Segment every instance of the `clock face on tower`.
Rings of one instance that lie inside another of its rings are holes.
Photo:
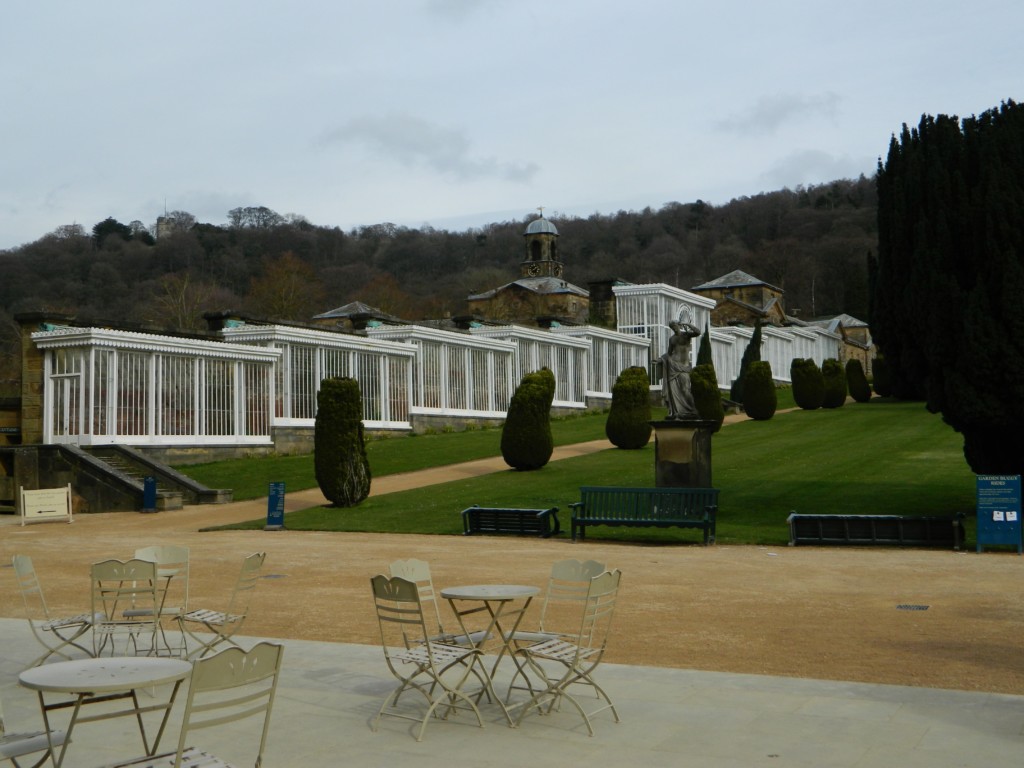
[[[540,268],[539,264],[534,263],[529,265],[527,270],[529,275],[535,276],[540,274]]]
[[[553,268],[553,273],[555,277],[560,277],[562,274],[562,266],[559,264],[555,264]]]

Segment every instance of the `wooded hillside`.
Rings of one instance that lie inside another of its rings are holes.
[[[238,208],[228,212],[226,224],[198,223],[188,212],[172,212],[166,219],[169,230],[160,234],[136,221],[124,225],[112,217],[87,230],[79,225],[65,225],[31,243],[0,253],[0,379],[16,378],[20,358],[13,334],[13,314],[41,309],[168,328],[202,328],[202,312],[230,309],[261,317],[300,321],[356,299],[409,320],[465,313],[465,296],[516,280],[524,254],[523,231],[536,214],[463,232],[407,228],[385,223],[345,230],[310,223],[299,216],[284,217],[266,208]],[[636,283],[661,282],[687,289],[738,268],[785,290],[787,311],[806,317],[844,312],[867,320],[868,303],[867,260],[877,249],[877,199],[874,179],[860,178],[811,187],[765,193],[716,206],[700,201],[584,218],[546,214],[560,230],[559,247],[568,281],[586,289],[590,281],[618,278]]]

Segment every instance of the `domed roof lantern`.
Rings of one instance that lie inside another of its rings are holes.
[[[543,207],[538,208],[540,216],[529,224],[523,236],[543,234],[552,235],[557,237],[559,234],[554,224],[543,216]]]
[[[531,221],[523,235],[548,234],[558,236],[558,231],[554,224],[546,218],[542,217]]]

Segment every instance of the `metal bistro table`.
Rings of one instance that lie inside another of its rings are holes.
[[[506,653],[513,654],[511,639],[534,597],[540,591],[538,587],[519,585],[472,585],[441,589],[441,596],[449,601],[464,636],[470,638],[475,635],[466,628],[465,617],[485,612],[488,623],[484,631],[475,634],[481,638],[474,645],[479,649],[493,637],[499,641],[497,657],[489,670],[483,667],[487,677],[486,686],[490,697],[500,705],[511,727],[514,722],[503,700],[494,692],[493,681],[500,662]]]
[[[191,674],[192,664],[184,660],[158,657],[108,657],[67,661],[40,666],[23,671],[18,678],[21,686],[37,691],[45,727],[48,733],[52,730],[49,715],[51,711],[73,707],[71,718],[66,730],[66,739],[59,753],[50,751],[55,768],[61,767],[76,724],[132,715],[137,719],[146,755],[152,755],[156,753],[181,683]],[[136,693],[138,689],[158,686],[173,683],[169,699],[164,703],[140,706]],[[132,707],[86,716],[80,714],[83,705],[126,699],[131,699]],[[149,744],[142,714],[161,711],[163,715],[153,743]],[[49,693],[69,695],[73,697],[47,703],[44,696]]]

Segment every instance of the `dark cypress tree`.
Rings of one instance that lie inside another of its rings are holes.
[[[556,383],[551,370],[544,369],[525,375],[513,395],[502,430],[501,441],[501,451],[506,464],[517,470],[532,470],[541,468],[548,463],[553,452],[553,439],[550,426],[550,410]]]
[[[843,406],[848,394],[845,371],[838,359],[830,358],[823,361],[821,370],[824,387],[824,394],[822,402],[822,408],[837,408]]]
[[[767,361],[753,361],[748,369],[744,383],[744,409],[748,416],[756,420],[767,420],[772,418],[777,408],[777,394],[770,365]]]
[[[821,407],[824,399],[824,382],[821,370],[813,359],[803,358],[795,358],[791,361],[790,375],[794,400],[797,406],[806,410],[815,410]]]
[[[711,432],[720,431],[725,415],[721,392],[719,388],[716,373],[713,365],[709,363],[696,365],[691,373],[691,386],[694,402],[701,419],[716,422]]]
[[[704,332],[701,337],[700,345],[697,354],[696,365],[713,365],[712,343],[711,343],[709,325],[706,325]]]
[[[868,402],[872,397],[871,387],[864,372],[863,365],[859,359],[854,358],[847,361],[845,368],[847,386],[850,394],[856,402],[861,403]]]
[[[872,363],[872,387],[875,393],[882,397],[891,397],[893,393],[889,368],[886,359],[881,355],[877,355]]]
[[[960,122],[955,116],[923,117],[914,131],[905,127],[899,139],[892,139],[885,165],[879,167],[879,251],[872,268],[871,327],[876,342],[884,354],[895,397],[926,397],[926,405],[964,436],[964,454],[975,473],[1018,474],[1024,471],[1024,386],[1019,373],[1024,367],[1024,315],[1018,305],[1024,282],[1024,109],[1009,100],[1000,107]]]
[[[371,473],[364,442],[361,395],[358,382],[351,378],[323,379],[317,397],[318,410],[315,421],[314,442],[314,463],[316,480],[325,497],[336,507],[352,507],[368,497],[371,483]]]
[[[745,375],[751,363],[760,360],[762,337],[761,323],[758,319],[755,324],[752,336],[742,356],[739,373],[731,386],[730,399],[736,402],[744,403],[743,387]]]
[[[652,431],[649,376],[646,368],[634,366],[623,370],[617,378],[612,391],[612,401],[605,427],[606,436],[614,446],[624,449],[639,449],[647,445]]]

